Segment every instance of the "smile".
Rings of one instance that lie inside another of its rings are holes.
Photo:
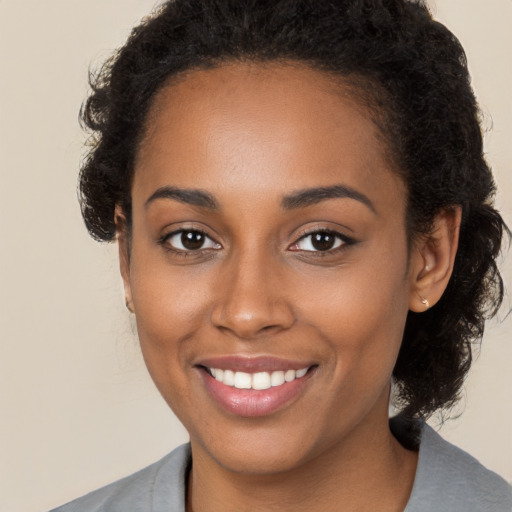
[[[253,357],[225,356],[197,361],[195,366],[208,394],[218,406],[232,415],[246,417],[258,417],[271,415],[289,406],[305,394],[315,380],[314,376],[318,366],[317,362],[291,361],[273,357]]]
[[[205,367],[208,373],[219,382],[227,386],[239,389],[265,390],[274,387],[282,386],[283,384],[292,382],[305,376],[309,369],[309,367],[296,370],[292,369],[269,372],[263,371],[262,372],[250,373],[240,371],[226,370],[215,368]]]

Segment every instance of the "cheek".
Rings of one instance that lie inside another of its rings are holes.
[[[202,311],[209,298],[209,284],[206,271],[203,267],[179,266],[172,265],[167,262],[159,247],[155,250],[142,248],[133,252],[130,273],[130,281],[134,304],[139,318],[149,329],[154,328],[158,330],[165,325],[173,325],[177,327],[181,324],[194,321]]]
[[[408,308],[408,280],[406,276],[407,263],[405,251],[403,255],[390,251],[364,251],[362,259],[355,258],[331,272],[319,272],[299,282],[300,294],[304,299],[304,311],[315,311],[314,317],[324,320],[324,325],[342,330],[356,324],[364,331],[365,323],[369,327],[377,322],[384,327],[392,324],[395,319],[400,325]]]
[[[199,270],[194,274],[191,270],[172,266],[160,255],[154,256],[153,251],[133,250],[130,279],[132,296],[136,314],[137,329],[143,355],[149,370],[156,383],[170,377],[174,381],[179,375],[179,370],[187,367],[189,347],[187,341],[195,335],[209,315],[211,295],[210,280],[203,275],[198,275]]]
[[[310,286],[303,287],[300,293],[304,298],[302,315],[317,327],[330,346],[333,358],[337,362],[336,373],[354,375],[357,380],[372,375],[381,374],[383,379],[387,379],[393,368],[401,343],[408,307],[408,281],[406,277],[407,261],[406,249],[401,255],[390,250],[374,251],[371,257],[347,264],[345,268],[341,267],[333,275],[315,279]]]

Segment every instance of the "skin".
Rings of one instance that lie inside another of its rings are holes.
[[[348,88],[319,72],[300,65],[235,63],[210,70],[189,72],[181,81],[164,87],[155,98],[138,155],[132,189],[133,225],[128,235],[121,209],[116,210],[121,266],[128,303],[135,313],[142,351],[150,373],[161,394],[189,432],[194,460],[188,487],[188,511],[309,510],[404,510],[413,482],[418,454],[404,449],[390,433],[387,419],[390,376],[397,356],[408,310],[423,311],[422,296],[434,305],[449,280],[457,243],[458,210],[443,212],[434,223],[433,233],[408,246],[405,228],[406,188],[386,157],[387,148],[363,105],[352,99]],[[315,363],[301,392],[277,412],[257,418],[240,417],[219,407],[206,388],[198,360],[229,355],[269,356]],[[307,188],[348,186],[358,197],[335,197],[292,208],[283,206],[283,199]],[[206,191],[216,203],[217,210],[176,197],[153,197],[163,187]],[[180,236],[168,236],[179,230],[201,229],[207,236],[203,249],[186,252],[178,247]],[[336,231],[337,249],[312,251],[310,231]]]

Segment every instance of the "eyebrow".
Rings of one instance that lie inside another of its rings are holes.
[[[308,189],[300,190],[284,197],[282,201],[282,207],[289,210],[313,205],[325,200],[337,198],[349,198],[361,202],[366,206],[374,213],[376,213],[375,207],[370,199],[365,195],[350,187],[343,185],[332,185],[334,186],[312,188]]]
[[[166,186],[158,189],[146,200],[145,205],[146,208],[154,201],[158,199],[172,199],[184,203],[212,210],[219,210],[219,205],[212,195],[207,192],[197,189],[186,189]]]
[[[352,188],[344,185],[334,185],[327,187],[319,187],[300,190],[284,197],[281,203],[283,208],[290,210],[313,205],[325,200],[337,198],[347,198],[356,200],[367,206],[372,212],[376,213],[375,207],[368,197]],[[184,203],[212,210],[219,210],[219,205],[213,196],[208,192],[198,189],[188,189],[166,186],[158,189],[146,200],[145,207],[147,207],[154,201],[158,199],[171,199]]]

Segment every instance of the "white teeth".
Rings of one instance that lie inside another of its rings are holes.
[[[258,372],[253,374],[244,372],[235,372],[231,370],[225,370],[214,368],[208,368],[215,379],[225,385],[239,389],[246,389],[263,390],[282,385],[285,383],[291,382],[296,379],[304,377],[309,369],[308,367],[297,370],[292,369],[285,371],[263,372]]]
[[[286,382],[290,382],[294,380],[296,376],[296,371],[294,370],[287,370],[284,375],[285,380]]]
[[[307,373],[308,369],[309,368],[302,368],[304,369],[297,370],[296,373],[296,378],[300,378],[304,376]]]
[[[234,376],[234,387],[240,389],[251,389],[252,381],[252,379],[251,374],[243,372],[236,372]]]
[[[273,371],[271,375],[271,384],[273,387],[281,385],[285,382],[284,372],[282,371]]]
[[[224,372],[222,369],[212,369],[213,376],[214,376],[217,381],[223,382],[223,378]]]
[[[235,373],[233,371],[229,370],[224,370],[223,381],[224,384],[230,386],[234,386],[234,377]]]
[[[267,389],[271,387],[271,375],[267,372],[261,372],[253,374],[252,379],[252,389],[258,390],[262,390]]]

